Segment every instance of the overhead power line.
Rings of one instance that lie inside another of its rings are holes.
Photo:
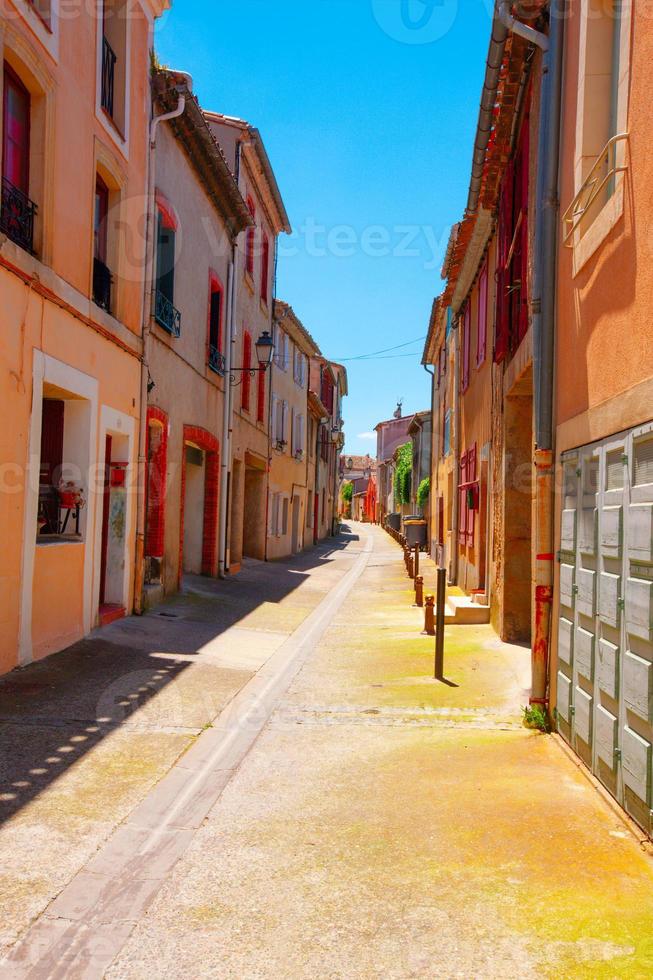
[[[404,348],[416,343],[422,342],[426,339],[426,335],[412,340],[386,349],[350,357],[337,359],[338,363],[377,358],[381,355]],[[394,355],[397,356],[414,356],[414,354],[405,354],[403,355]]]

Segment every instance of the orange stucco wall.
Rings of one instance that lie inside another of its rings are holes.
[[[651,319],[653,296],[653,241],[648,229],[653,179],[653,158],[650,152],[650,66],[653,60],[653,39],[643,10],[633,3],[632,55],[627,128],[630,134],[630,161],[624,184],[623,215],[602,244],[575,276],[573,249],[561,247],[559,261],[556,378],[556,415],[559,428],[558,450],[606,435],[647,419],[634,419],[621,398],[621,394],[653,376],[653,349]],[[578,64],[580,17],[576,4],[568,23],[566,81],[564,90],[561,189],[561,204],[564,211],[574,196],[574,163],[576,136]],[[614,411],[605,414],[605,422],[590,429],[579,416],[615,398]],[[565,424],[576,417],[577,428]],[[648,405],[648,417],[653,416],[653,404]]]
[[[85,544],[64,544],[37,545],[34,567],[32,625],[33,659],[37,660],[65,647],[83,635],[83,571]]]

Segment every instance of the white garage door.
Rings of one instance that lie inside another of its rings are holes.
[[[652,835],[653,707],[653,423],[563,456],[563,501],[559,563],[559,598],[557,700],[558,728],[563,737],[647,833]]]

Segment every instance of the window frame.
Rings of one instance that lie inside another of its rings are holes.
[[[245,248],[245,273],[253,281],[254,277],[255,265],[256,224],[256,205],[251,195],[248,195],[246,201],[247,207],[253,220],[254,224],[247,227],[246,231]]]

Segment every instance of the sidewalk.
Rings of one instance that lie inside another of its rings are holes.
[[[248,563],[237,579],[221,582],[197,577],[186,580],[186,591],[145,616],[117,622],[64,652],[0,679],[0,958],[175,764],[326,596],[352,562],[341,539],[285,563]]]

